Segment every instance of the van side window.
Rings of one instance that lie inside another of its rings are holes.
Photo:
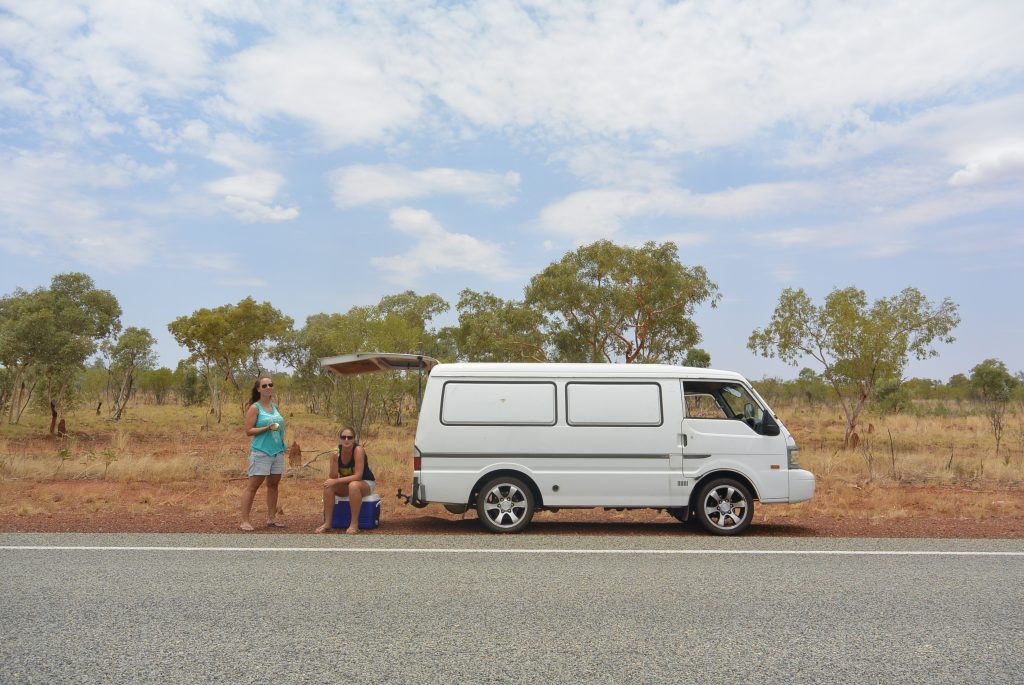
[[[692,418],[739,420],[745,422],[753,429],[759,432],[764,420],[764,410],[742,384],[730,381],[694,381],[687,380],[683,382],[686,416]]]
[[[686,416],[693,418],[724,419],[730,418],[725,413],[714,397],[710,394],[695,392],[685,392],[686,412]]]
[[[566,407],[567,423],[572,426],[661,426],[663,421],[661,386],[657,383],[625,383],[571,382],[566,384]]]
[[[441,423],[447,425],[499,425],[550,426],[556,423],[556,385],[550,382],[476,382],[449,381],[444,384],[441,399]]]

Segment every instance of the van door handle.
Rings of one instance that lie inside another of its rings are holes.
[[[687,445],[687,434],[683,433],[679,433],[677,443],[684,447],[688,446]]]

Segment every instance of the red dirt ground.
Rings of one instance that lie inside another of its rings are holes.
[[[47,483],[0,481],[0,532],[84,532],[239,533],[236,505],[242,483],[170,484],[79,482]],[[755,519],[746,536],[934,538],[1024,538],[1024,495],[1019,488],[980,490],[942,486],[889,487],[888,494],[906,498],[910,505],[887,513],[884,509],[857,508],[856,501],[843,513],[822,513],[807,505],[756,506]],[[704,534],[697,524],[680,524],[667,514],[651,511],[562,510],[558,512],[539,512],[524,534],[665,536]],[[463,517],[450,514],[437,504],[417,510],[400,502],[393,491],[382,493],[382,526],[367,534],[474,534],[482,531],[472,512]],[[258,534],[309,534],[320,522],[317,482],[283,482],[280,505],[285,509],[279,518],[287,527],[276,531],[258,527]],[[952,502],[949,513],[913,508],[914,501]],[[266,519],[263,492],[258,493],[252,519],[255,526]],[[876,490],[864,502],[880,499]]]

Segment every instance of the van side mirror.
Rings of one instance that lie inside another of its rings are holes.
[[[761,433],[766,436],[776,436],[780,435],[781,431],[779,426],[771,416],[766,411],[761,428]]]

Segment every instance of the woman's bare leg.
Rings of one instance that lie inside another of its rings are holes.
[[[244,530],[252,530],[252,525],[250,519],[251,508],[257,491],[266,478],[265,476],[250,476],[247,483],[246,487],[243,491],[241,503],[241,522],[240,527]]]
[[[369,486],[363,481],[357,481],[352,483],[349,489],[349,498],[352,514],[351,521],[346,533],[351,534],[355,534],[359,532],[359,516],[361,509],[361,505],[364,494],[368,494],[369,490]]]
[[[276,520],[279,489],[279,484],[283,474],[273,474],[267,477],[266,483],[267,487],[266,492],[267,514],[267,520],[268,524],[273,524]]]
[[[345,484],[339,485],[324,486],[323,491],[323,524],[315,530],[316,533],[323,533],[332,529],[332,517],[335,504],[335,497],[342,489],[347,487]],[[341,496],[346,495],[342,491]]]

